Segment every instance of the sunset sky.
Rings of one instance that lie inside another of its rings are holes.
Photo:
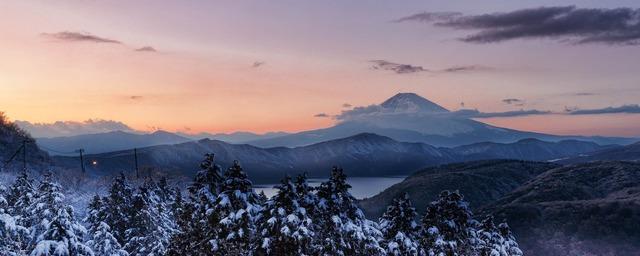
[[[558,134],[640,136],[640,75],[640,1],[566,1],[560,6],[554,1],[417,1],[31,1],[0,1],[0,109],[12,119],[33,122],[77,121],[100,119],[120,121],[138,130],[151,131],[157,129],[186,132],[281,131],[298,131],[331,126],[337,121],[331,117],[353,107],[377,104],[399,92],[414,92],[451,110],[474,109],[489,113],[538,109],[546,114],[487,118],[477,120],[509,128]],[[478,15],[512,13],[503,22],[524,22],[531,10],[554,11],[584,24],[577,33],[535,27],[519,34],[495,35],[488,33],[502,30],[501,24],[473,22]],[[595,20],[610,22],[609,32],[603,38],[603,27],[587,26]],[[585,10],[601,12],[602,16],[582,15]],[[549,8],[573,6],[565,9]]]

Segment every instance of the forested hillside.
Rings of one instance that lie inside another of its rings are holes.
[[[40,256],[51,255],[67,256],[90,255],[361,255],[522,255],[507,223],[495,224],[490,216],[478,222],[460,192],[441,191],[424,211],[416,211],[407,195],[397,196],[377,222],[367,219],[349,192],[350,186],[342,169],[333,167],[329,180],[316,187],[310,187],[303,174],[293,179],[286,175],[277,187],[278,193],[270,199],[254,192],[251,181],[237,161],[225,171],[214,162],[213,155],[207,155],[184,197],[180,188],[170,187],[166,179],[154,180],[148,177],[138,188],[133,188],[124,175],[116,176],[105,194],[96,194],[88,206],[86,217],[82,221],[76,216],[76,209],[65,203],[65,194],[51,173],[46,173],[36,181],[25,172],[20,173],[12,184],[0,184],[0,251],[7,254]]]

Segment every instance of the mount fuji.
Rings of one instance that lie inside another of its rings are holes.
[[[280,146],[291,147],[302,146],[351,136],[362,133],[373,133],[404,142],[419,142],[441,147],[452,147],[482,142],[511,143],[524,139],[536,139],[554,142],[571,139],[594,142],[602,145],[609,144],[628,144],[633,143],[634,139],[611,137],[562,136],[516,130],[489,125],[472,119],[466,115],[451,111],[414,93],[400,93],[377,105],[372,105],[365,107],[358,107],[344,112],[336,117],[338,123],[332,127],[300,132],[273,138],[259,139],[245,143],[261,147],[273,147]]]

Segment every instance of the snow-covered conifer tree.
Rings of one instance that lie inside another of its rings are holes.
[[[212,211],[223,181],[220,166],[215,164],[213,154],[206,154],[200,166],[200,170],[196,175],[194,181],[188,188],[189,193],[187,202],[180,199],[181,205],[178,212],[177,209],[174,214],[177,222],[178,232],[172,236],[168,255],[183,255],[187,254],[194,255],[207,255],[212,253],[213,249],[213,245],[209,242],[216,234],[217,222],[213,216],[209,216],[211,220],[207,217],[207,213]]]
[[[524,254],[523,253],[520,249],[518,244],[507,223],[503,222],[498,225],[498,229],[502,238],[503,238],[503,242],[502,247],[505,254],[503,255],[508,256],[521,256]]]
[[[84,221],[88,224],[88,232],[90,236],[90,240],[86,243],[93,251],[97,255],[103,255],[126,256],[128,254],[118,242],[111,232],[111,229],[106,222],[106,210],[102,198],[96,194],[89,204],[87,216]]]
[[[387,209],[379,221],[381,231],[384,238],[383,246],[386,250],[388,255],[401,256],[408,255],[421,255],[419,243],[419,227],[416,221],[417,214],[415,209],[412,205],[408,195],[405,193],[402,197],[394,199],[391,205]]]
[[[301,207],[299,203],[299,199],[294,185],[291,181],[291,177],[287,176],[276,187],[278,190],[277,194],[267,201],[258,218],[258,237],[254,249],[258,255],[280,255],[284,256],[289,255],[310,255],[314,252],[312,244],[314,234],[312,221],[305,208]]]
[[[258,194],[258,201],[260,205],[264,205],[268,200],[269,199],[264,192],[265,191],[260,191]]]
[[[488,215],[481,223],[478,231],[478,235],[479,243],[477,247],[477,251],[480,256],[505,256],[503,253],[503,246],[504,240],[500,234],[498,229],[494,223],[492,215]]]
[[[18,222],[18,218],[13,216],[8,213],[8,203],[4,196],[4,193],[0,193],[0,252],[5,253],[10,256],[18,255],[22,255],[22,248],[25,247],[25,243],[28,242],[28,237],[29,233],[28,229],[22,226]]]
[[[7,213],[11,214],[15,216],[23,216],[26,209],[30,206],[34,199],[36,194],[33,184],[33,180],[28,177],[26,169],[17,176],[15,181],[10,188],[6,197],[7,205]]]
[[[133,192],[123,173],[120,173],[120,175],[116,177],[112,183],[107,196],[102,200],[104,205],[105,213],[105,221],[110,228],[112,233],[119,243],[122,245],[127,242],[125,233],[130,224],[130,220]]]
[[[221,191],[212,210],[207,212],[207,217],[211,226],[216,227],[214,235],[209,242],[216,253],[223,255],[250,255],[252,242],[255,238],[255,218],[260,210],[259,198],[252,187],[252,183],[236,160],[233,165],[225,173]]]
[[[472,255],[475,249],[477,243],[475,226],[477,226],[477,222],[472,219],[472,214],[462,196],[457,192],[443,191],[440,195],[439,199],[431,203],[427,208],[422,220],[422,224],[423,232],[421,242],[423,248],[428,255]]]
[[[97,255],[123,256],[128,256],[129,254],[127,251],[123,250],[121,246],[112,234],[109,226],[104,222],[100,222],[98,226],[92,230],[91,235],[92,235],[91,240],[86,243],[93,251]]]
[[[295,178],[294,183],[297,195],[299,199],[299,203],[302,207],[306,209],[310,217],[315,218],[315,209],[318,202],[318,197],[314,192],[316,189],[308,184],[308,181],[306,173],[302,173],[304,174],[300,174]]]
[[[158,186],[149,178],[139,189],[139,193],[134,196],[133,200],[129,225],[126,234],[127,242],[124,247],[132,255],[164,255],[167,250],[172,232],[172,224],[167,214],[168,210],[163,206],[158,196],[153,193]]]
[[[84,244],[82,238],[84,234],[84,227],[75,221],[73,217],[73,211],[68,208],[60,208],[55,216],[51,221],[47,223],[46,228],[42,234],[37,237],[35,247],[30,254],[32,256],[48,256],[52,255],[61,256],[93,256],[94,254],[90,247]]]
[[[30,228],[30,236],[32,240],[32,247],[39,240],[41,235],[47,230],[49,229],[51,221],[62,211],[70,210],[63,203],[64,195],[61,191],[61,186],[53,181],[52,174],[51,172],[46,172],[36,191],[36,197],[26,211],[29,215],[26,218],[26,223]],[[69,212],[68,214],[73,214]]]
[[[356,204],[356,200],[348,191],[351,187],[346,181],[346,176],[342,169],[334,167],[329,180],[321,184],[318,190],[318,209],[315,210],[319,213],[318,221],[319,226],[317,230],[317,242],[320,249],[319,255],[380,255],[384,254],[384,250],[379,244],[382,235],[373,222],[369,221],[365,218],[363,213]]]

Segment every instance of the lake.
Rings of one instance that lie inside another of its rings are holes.
[[[358,199],[361,199],[373,196],[381,192],[391,186],[404,180],[407,176],[395,176],[393,177],[348,177],[347,181],[352,187],[350,191],[353,196]],[[269,197],[273,196],[278,191],[272,187],[277,184],[256,184],[254,188],[258,194],[261,190]],[[309,179],[309,184],[315,187],[319,186],[321,182],[328,180],[326,179]]]

